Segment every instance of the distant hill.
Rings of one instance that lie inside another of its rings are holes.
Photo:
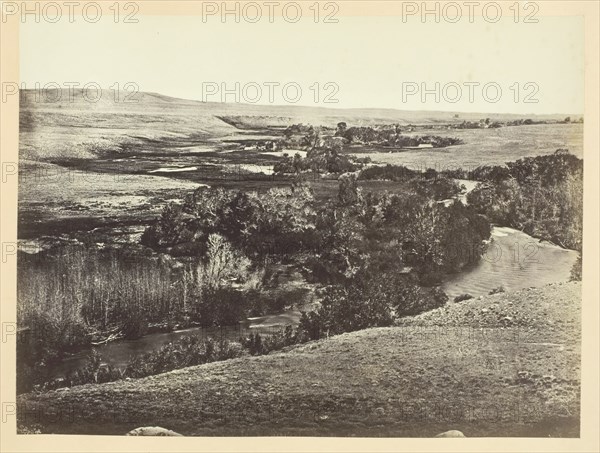
[[[81,90],[74,90],[71,97],[67,89],[47,91],[42,95],[34,90],[20,90],[20,158],[34,159],[57,158],[93,158],[99,153],[109,151],[120,151],[129,146],[143,146],[147,140],[160,141],[166,146],[178,141],[182,144],[212,143],[237,132],[241,129],[263,129],[269,127],[284,127],[296,123],[334,126],[343,120],[350,125],[455,123],[465,121],[474,121],[488,117],[501,121],[526,117],[520,115],[419,111],[406,111],[390,109],[343,109],[289,105],[281,106],[270,106],[246,104],[205,102],[174,98],[156,93],[140,92],[133,95],[124,91],[103,90],[95,103],[85,99]],[[531,115],[526,118],[550,120],[563,119],[566,115]],[[97,94],[89,90],[89,96]]]

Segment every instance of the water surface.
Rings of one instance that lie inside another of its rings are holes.
[[[473,296],[487,295],[491,290],[502,286],[507,292],[534,286],[539,287],[550,283],[568,281],[571,269],[579,254],[575,251],[565,249],[545,241],[541,241],[515,229],[503,227],[493,227],[491,240],[486,252],[477,265],[451,276],[443,285],[444,290],[452,300],[455,296],[467,293]]]

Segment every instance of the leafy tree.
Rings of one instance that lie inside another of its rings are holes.
[[[339,136],[344,136],[344,134],[347,128],[347,123],[345,122],[339,122],[337,125],[336,134],[334,135]]]
[[[170,202],[163,210],[161,216],[158,221],[144,232],[141,241],[144,245],[160,247],[174,245],[185,240],[185,238],[191,235],[186,229],[183,219],[182,211],[181,207]]]
[[[248,270],[250,266],[250,261],[238,252],[234,251],[231,245],[226,241],[224,237],[217,234],[211,234],[208,239],[208,244],[205,261],[202,265],[201,263],[204,283],[208,288],[218,288],[222,286],[225,280],[238,279],[244,279],[248,274]]]
[[[341,175],[339,179],[338,202],[339,205],[345,207],[354,206],[360,202],[361,198],[361,193],[359,188],[358,188],[356,175],[353,174]]]

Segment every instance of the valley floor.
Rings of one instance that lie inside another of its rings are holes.
[[[18,425],[46,433],[108,434],[122,435],[140,426],[161,426],[189,436],[359,436],[432,437],[441,432],[453,429],[460,430],[468,437],[540,436],[577,437],[579,433],[580,377],[581,284],[563,283],[458,302],[402,321],[401,326],[364,330],[298,346],[264,356],[243,358],[197,366],[145,378],[18,396]]]

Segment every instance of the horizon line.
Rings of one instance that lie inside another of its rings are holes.
[[[312,105],[288,103],[284,104],[271,103],[267,104],[261,103],[210,101],[206,101],[198,99],[176,96],[153,91],[136,91],[135,94],[145,94],[159,96],[176,100],[192,102],[203,104],[229,106],[239,105],[253,107],[300,108],[311,109],[340,111],[344,110],[365,111],[374,111],[417,112],[449,114],[491,115],[536,116],[579,116],[583,118],[585,114],[580,112],[576,113],[572,112],[568,113],[563,112],[541,113],[493,112],[434,109],[404,109],[396,107],[337,107],[333,104],[325,106],[323,105]],[[18,87],[19,93],[24,92],[30,92],[43,91],[47,92],[59,90],[65,92],[72,90],[75,92],[82,92],[83,88],[79,87],[75,88],[64,87],[54,88],[24,88]],[[102,91],[117,91],[112,88],[108,87],[101,87]],[[127,90],[120,89],[119,92],[128,93],[132,93]],[[52,102],[43,102],[49,104],[58,103],[60,100]]]

